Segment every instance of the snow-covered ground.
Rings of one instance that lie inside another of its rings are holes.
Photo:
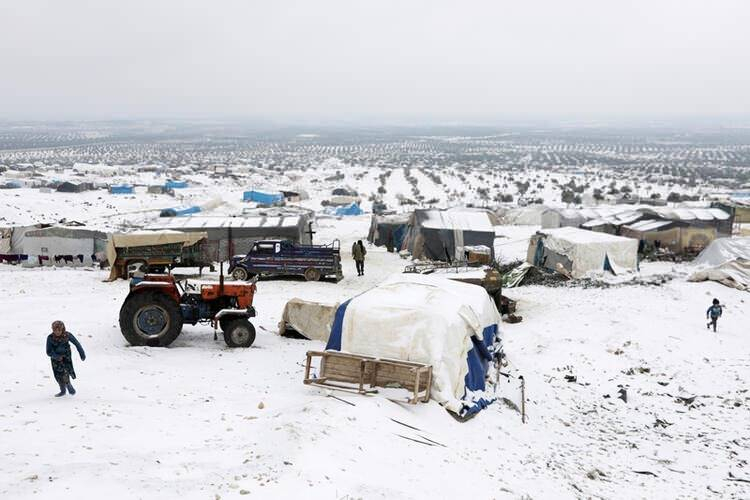
[[[366,236],[369,217],[319,220],[319,239],[342,238],[345,279],[339,283],[266,280],[259,283],[256,299],[258,337],[251,349],[229,349],[206,327],[188,327],[170,348],[129,347],[118,330],[118,311],[128,289],[125,282],[104,283],[105,270],[0,267],[0,374],[0,498],[10,498],[256,498],[667,498],[684,497],[749,498],[750,484],[727,480],[731,477],[750,479],[750,394],[749,294],[710,282],[686,283],[686,268],[659,263],[642,265],[643,275],[669,273],[678,277],[659,286],[626,285],[604,289],[524,287],[507,291],[517,302],[522,323],[502,326],[509,361],[526,378],[528,423],[522,424],[518,412],[499,401],[468,422],[460,424],[434,402],[414,406],[395,403],[381,397],[331,393],[302,384],[305,351],[324,347],[319,342],[282,338],[275,334],[284,303],[293,297],[328,302],[342,301],[403,270],[407,261],[376,248],[369,250],[365,277],[357,277],[347,251],[353,241]],[[61,318],[87,349],[86,362],[76,361],[78,395],[59,398],[43,346],[52,321]],[[505,261],[523,257],[532,227],[502,227],[496,247]],[[727,307],[716,334],[705,329],[705,310],[716,295]],[[511,401],[520,402],[517,379],[506,382]],[[617,398],[619,385],[627,390],[627,403]],[[425,437],[444,446],[421,444]]]

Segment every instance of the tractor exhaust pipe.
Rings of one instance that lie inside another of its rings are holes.
[[[219,288],[219,294],[222,295],[224,294],[224,282],[223,265],[223,261],[221,261],[220,263],[220,267]]]

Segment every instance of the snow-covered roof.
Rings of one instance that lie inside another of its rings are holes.
[[[571,227],[562,227],[553,229],[541,229],[539,233],[575,244],[606,243],[617,243],[629,240],[631,239],[609,234]]]
[[[199,216],[191,217],[175,217],[165,218],[148,226],[147,229],[172,229],[176,230],[185,229],[203,229],[238,228],[277,227],[295,227],[299,225],[300,220],[300,216],[266,217],[259,216],[249,217],[211,217]]]
[[[671,220],[643,220],[623,227],[627,229],[636,231],[643,232],[653,231],[658,229],[669,225],[675,222]]]
[[[494,228],[488,214],[482,211],[456,210],[448,210],[444,211],[436,210],[425,210],[421,212],[423,217],[421,224],[423,227],[433,229],[459,229],[469,231],[490,232],[494,233]]]

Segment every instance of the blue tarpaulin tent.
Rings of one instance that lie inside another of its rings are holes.
[[[110,187],[110,193],[113,194],[133,194],[134,192],[134,187],[130,185],[114,185]]]
[[[168,190],[171,189],[179,189],[186,188],[188,187],[188,183],[186,181],[182,181],[168,180],[165,184],[164,188]]]
[[[176,208],[172,208],[162,209],[160,213],[160,217],[168,217],[185,216],[201,212],[201,208],[197,206],[192,206],[190,207]]]
[[[266,192],[253,190],[243,192],[243,201],[250,202],[255,202],[260,204],[269,205],[280,203],[284,201],[284,197],[282,193],[270,192]]]
[[[495,305],[483,288],[442,278],[407,274],[397,276],[374,288],[341,304],[336,311],[326,349],[429,364],[433,367],[432,398],[464,419],[490,405],[495,395],[487,391],[486,382],[490,363],[501,347],[499,331],[500,316]]]
[[[337,216],[353,216],[360,215],[364,213],[358,204],[354,203],[350,205],[336,208],[334,214]]]

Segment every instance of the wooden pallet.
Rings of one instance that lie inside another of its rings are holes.
[[[414,362],[378,358],[369,356],[332,351],[308,351],[305,370],[304,384],[347,390],[354,390],[361,394],[367,394],[378,393],[376,387],[387,388],[399,387],[408,390],[413,394],[408,403],[425,402],[429,401],[432,382],[432,366]],[[313,358],[320,358],[318,378],[311,378],[310,374]]]

